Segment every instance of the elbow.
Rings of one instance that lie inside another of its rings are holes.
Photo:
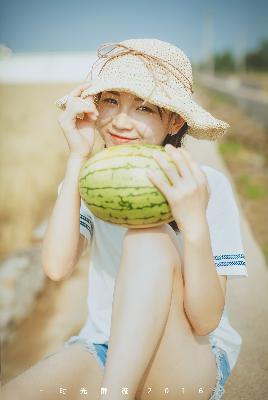
[[[53,268],[48,267],[44,265],[42,265],[43,270],[46,276],[53,281],[59,282],[65,279],[64,278],[64,277],[60,275],[55,273],[53,269]]]
[[[41,258],[41,263],[44,274],[50,279],[54,281],[59,281],[61,280],[61,276],[55,272],[57,269],[48,263],[47,260],[44,259],[43,254]]]
[[[51,261],[44,257],[43,253],[41,259],[42,268],[46,276],[53,281],[59,282],[65,279],[65,275],[62,274],[62,271],[64,271],[64,269],[59,267],[59,264],[55,265],[55,263],[51,263]]]
[[[223,296],[221,300],[217,305],[218,306],[211,307],[208,309],[202,311],[202,313],[201,314],[199,310],[198,319],[196,313],[194,320],[192,319],[191,323],[194,331],[196,335],[201,336],[206,336],[214,331],[218,326],[222,317],[223,312],[225,303],[225,299]],[[199,316],[202,314],[202,317]]]
[[[217,316],[208,321],[202,321],[202,324],[196,325],[195,324],[194,330],[197,336],[206,336],[213,332],[218,326],[220,322],[221,316],[219,317],[218,313]]]
[[[59,282],[65,280],[66,276],[59,272],[61,271],[61,270],[57,264],[57,266],[42,262],[42,268],[46,276],[53,281]]]
[[[50,265],[43,263],[42,266],[44,272],[48,278],[54,281],[59,282],[66,280],[71,276],[74,269],[73,267],[67,268],[59,268],[59,265]]]
[[[206,336],[208,335],[215,330],[217,326],[216,327],[210,328],[204,327],[200,328],[199,326],[199,328],[195,328],[195,334],[198,336]]]

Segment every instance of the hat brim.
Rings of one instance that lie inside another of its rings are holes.
[[[187,133],[195,138],[209,140],[214,140],[225,134],[230,125],[224,121],[221,120],[214,117],[207,111],[197,103],[188,94],[181,91],[181,96],[179,92],[176,96],[172,97],[172,101],[166,97],[163,92],[161,99],[159,95],[154,97],[154,94],[150,99],[151,103],[167,109],[181,115],[187,123],[189,127]],[[99,79],[93,80],[91,86],[83,94],[95,95],[103,91],[110,90],[114,90],[128,92],[139,97],[144,98],[149,94],[147,93],[141,93],[141,90],[137,91],[137,85],[130,79],[123,84],[118,82],[117,78],[115,82],[110,77],[109,82]]]
[[[198,139],[211,140],[215,140],[225,134],[230,125],[224,121],[221,120],[214,117],[196,102],[193,100],[195,99],[186,92],[182,90],[178,93],[176,93],[170,100],[163,92],[156,94],[156,93],[150,97],[150,103],[177,113],[187,122],[188,127],[187,134],[188,134]],[[91,81],[91,86],[84,91],[82,97],[86,97],[86,95],[95,95],[101,92],[109,90],[114,90],[127,92],[142,98],[146,98],[148,93],[140,87],[138,92],[136,83],[131,79],[125,80],[119,83],[118,76],[114,81],[113,78],[109,78],[109,82],[96,78]],[[64,104],[64,98],[60,98],[56,103],[61,109]]]

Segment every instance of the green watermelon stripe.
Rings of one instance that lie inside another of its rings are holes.
[[[133,194],[131,193],[127,195],[123,194],[124,195],[117,193],[116,196],[121,197],[127,198],[140,197],[142,198],[144,196],[150,195],[154,196],[159,197],[159,193],[156,193],[155,191],[153,192],[143,192],[139,194]],[[104,198],[107,196],[100,194],[96,196],[99,198]],[[100,190],[101,191],[106,188],[96,188],[96,190]],[[88,195],[88,191],[91,191],[91,189],[86,188],[86,192]],[[91,196],[94,197],[94,196],[95,195]]]
[[[89,159],[84,166],[85,170],[89,167],[90,167],[98,163],[102,163],[102,161],[106,161],[114,158],[114,155],[112,154],[107,157],[108,156],[101,156],[103,157],[96,160],[91,159],[93,160],[92,161]],[[139,158],[144,158],[149,160],[152,162],[152,155],[149,154],[148,156],[143,154],[136,154],[130,153],[128,154],[120,154],[116,155],[116,158],[130,158],[134,157]],[[163,151],[164,154],[166,154],[166,158],[169,162],[173,163],[173,161],[170,161],[170,157],[167,155],[166,151]],[[153,160],[153,162],[155,162],[157,164],[155,160]],[[136,165],[133,166],[136,167]]]
[[[148,159],[152,161],[152,155],[148,155],[137,153],[138,154],[132,153],[128,153],[130,154],[118,154],[117,153],[116,158],[125,158],[136,157]],[[84,167],[86,168],[90,166],[94,165],[99,162],[100,162],[115,158],[113,154],[105,156],[103,154],[102,158],[95,160],[92,159],[92,161],[89,159]],[[166,153],[166,151],[163,151],[163,153]]]
[[[139,217],[135,217],[135,221],[140,220],[155,218],[155,217],[154,213],[153,215]],[[123,219],[127,221],[127,220],[131,219],[127,217],[123,217],[123,216],[118,218],[118,217],[111,215],[110,211],[109,214],[109,215],[114,218],[114,219],[119,220]],[[165,215],[169,215],[171,213],[169,212],[163,212],[163,211],[159,214],[163,216],[163,219],[165,219]],[[90,204],[93,206],[97,208],[104,208],[105,210],[105,207],[98,205]],[[108,208],[111,210],[118,211],[118,209]],[[160,219],[156,219],[156,221],[161,221],[162,219],[162,218]]]
[[[85,189],[86,191],[108,189],[127,189],[144,190],[146,188],[150,189],[151,191],[155,191],[155,189],[150,186],[144,186],[140,187],[132,186],[121,186],[117,187],[113,186],[109,186],[93,187],[88,188],[88,187],[81,186],[81,189]]]
[[[152,156],[138,153],[137,154],[133,153],[128,153],[130,154],[124,153],[126,154],[118,154],[117,153],[116,158],[123,158],[123,157],[127,158],[132,157],[136,157],[148,159],[152,160]],[[114,158],[114,155],[112,154],[110,155],[104,156],[103,155],[101,159],[94,160],[89,159],[86,164],[91,166],[97,163],[97,162],[101,162],[104,160],[108,160]]]
[[[109,168],[109,172],[111,170],[115,171],[118,170],[135,169],[143,169],[143,170],[147,167],[151,168],[152,166],[152,164],[140,167],[135,166],[137,165],[127,164],[127,166],[124,166]],[[81,180],[85,179],[89,176],[91,175],[92,176],[97,173],[105,171],[107,171],[107,167],[105,168],[96,170],[92,172],[88,172],[87,174],[82,177],[81,176]],[[155,169],[160,169],[160,167],[155,167]]]
[[[175,163],[170,158],[162,146],[156,145],[142,145],[138,144],[129,146],[115,146],[98,153],[87,161],[79,175],[79,190],[81,197],[87,206],[96,216],[105,221],[127,227],[147,227],[161,224],[165,222],[173,220],[172,214],[166,198],[149,180],[146,180],[146,173],[149,169],[160,170],[166,175],[162,168],[152,156],[157,151],[161,151],[169,163],[176,167]]]
[[[96,153],[93,157],[89,158],[89,160],[95,161],[95,159],[102,159],[117,156],[125,155],[129,155],[136,154],[132,152],[139,151],[138,156],[148,153],[149,154],[154,150],[160,150],[165,151],[164,146],[158,145],[146,144],[142,144],[144,145],[136,144],[138,145],[133,145],[129,146],[129,145],[114,146],[103,150]]]
[[[142,210],[147,208],[152,209],[150,208],[159,207],[159,208],[164,204],[165,206],[166,202],[156,204],[150,203],[150,206],[139,207],[133,208],[128,208],[127,210],[133,209],[134,210]],[[98,204],[91,203],[87,203],[88,206],[93,206],[98,208],[107,209],[107,206],[102,205]],[[119,208],[113,208],[109,206],[109,209],[112,210],[117,210],[115,211],[123,210]],[[168,212],[163,213],[166,214],[170,212]]]

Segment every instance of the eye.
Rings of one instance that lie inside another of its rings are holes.
[[[142,106],[138,108],[146,109],[144,110],[151,113],[155,113],[154,112],[151,108],[144,106]]]
[[[112,102],[112,104],[116,104],[117,100],[112,98],[105,98],[107,99],[103,99],[103,101],[109,103],[110,101],[109,100],[113,101]],[[116,103],[113,103],[114,102]]]

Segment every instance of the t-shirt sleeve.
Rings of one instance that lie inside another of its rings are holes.
[[[248,275],[245,256],[241,234],[240,217],[238,208],[230,182],[224,174],[218,170],[214,170],[212,174],[208,174],[208,182],[211,190],[210,197],[207,209],[207,217],[210,234],[212,250],[217,271],[219,275],[228,275],[228,278],[247,277]]]
[[[81,198],[80,209],[80,233],[89,240],[93,237],[94,229],[94,216],[91,211],[87,208],[83,200]],[[58,196],[60,192],[62,187],[63,181],[59,184],[58,189]]]

